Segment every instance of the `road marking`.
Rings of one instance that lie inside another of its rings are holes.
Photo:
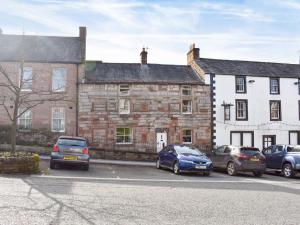
[[[121,177],[113,178],[107,178],[89,177],[63,176],[43,175],[31,175],[30,177],[34,178],[51,179],[62,179],[66,180],[75,179],[95,181],[99,180],[100,181],[123,181],[144,182],[172,182],[177,183],[175,182],[182,183],[259,183],[264,183],[266,182],[261,182],[262,180],[258,181],[254,179],[233,180],[190,180],[186,179],[186,180],[165,179],[149,179],[129,178],[119,178]],[[290,184],[290,182],[284,181],[267,181],[266,184]]]

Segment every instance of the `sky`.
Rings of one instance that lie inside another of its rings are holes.
[[[87,26],[87,60],[101,60],[105,62],[126,62],[137,63],[141,60],[139,55],[143,47],[148,47],[148,62],[164,64],[186,64],[186,57],[190,44],[195,43],[200,49],[200,57],[206,58],[229,59],[292,63],[299,63],[300,49],[300,0],[190,0],[186,1],[182,0],[82,0],[76,1],[62,0],[0,0],[0,27],[5,34],[22,34],[24,29],[25,34],[36,35],[79,36],[78,26]]]

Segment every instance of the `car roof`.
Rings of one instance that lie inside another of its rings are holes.
[[[61,136],[57,139],[68,139],[81,140],[86,141],[86,139],[82,137],[70,136]]]

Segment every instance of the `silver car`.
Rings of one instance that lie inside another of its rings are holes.
[[[54,145],[53,150],[51,153],[50,168],[52,169],[56,169],[58,164],[74,164],[81,165],[84,170],[89,170],[89,160],[90,158],[88,145],[86,139],[79,137],[62,136],[60,137],[59,137],[56,144]]]

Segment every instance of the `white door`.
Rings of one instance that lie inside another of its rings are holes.
[[[290,132],[290,144],[293,145],[298,145],[298,133],[296,132]]]
[[[246,147],[252,147],[252,134],[250,133],[244,133],[242,134],[243,136],[243,146]]]
[[[232,133],[232,143],[231,144],[235,146],[240,146],[241,144],[241,134],[239,133]]]
[[[163,133],[157,133],[157,152],[160,152],[167,144],[167,133],[165,132]]]

